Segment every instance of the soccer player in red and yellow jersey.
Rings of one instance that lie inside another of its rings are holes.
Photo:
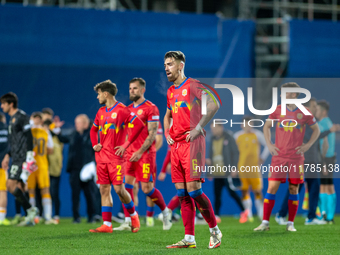
[[[48,160],[47,155],[53,153],[53,143],[52,136],[48,129],[42,126],[42,113],[38,112],[34,112],[31,116],[31,121],[33,121],[33,126],[31,127],[31,131],[33,136],[33,140],[34,146],[33,150],[35,154],[34,156],[38,169],[34,172],[30,174],[27,181],[27,185],[29,193],[29,201],[32,206],[36,207],[35,191],[37,184],[40,190],[42,199],[42,203],[45,221],[45,224],[57,224],[57,222],[52,219],[52,202],[50,192],[50,181],[48,167]]]
[[[288,223],[286,229],[288,231],[297,231],[294,227],[294,221],[298,208],[299,199],[298,194],[299,184],[304,184],[304,154],[318,138],[320,131],[315,119],[312,114],[306,115],[294,104],[287,104],[286,115],[281,115],[281,105],[279,105],[273,113],[269,117],[270,121],[266,121],[263,130],[267,146],[271,154],[273,155],[269,175],[267,192],[265,196],[263,210],[263,220],[260,226],[254,229],[254,231],[265,231],[269,230],[269,219],[275,203],[275,195],[281,183],[285,183],[288,171],[289,190],[290,194],[288,202],[288,212],[289,210]],[[303,141],[306,125],[309,125],[313,131],[310,140],[304,145]],[[276,130],[275,145],[271,141],[271,134],[270,129],[275,120],[277,121]],[[282,88],[301,88],[298,84],[292,82],[281,85]],[[290,92],[285,94],[287,99],[294,99],[298,97],[299,93],[294,93]]]
[[[128,106],[128,109],[142,120],[144,127],[139,134],[138,138],[131,144],[127,150],[126,157],[126,165],[125,186],[133,200],[133,186],[135,181],[140,182],[142,190],[161,210],[164,216],[163,219],[163,230],[168,230],[172,227],[171,218],[171,213],[166,206],[162,195],[158,189],[154,187],[154,181],[156,177],[155,169],[156,157],[156,152],[155,141],[159,124],[159,111],[156,105],[144,98],[146,83],[144,79],[140,78],[135,78],[130,81],[129,86],[130,100],[134,102]],[[129,128],[131,129],[135,129],[134,125],[130,123]],[[125,218],[128,219],[127,214],[125,211]],[[121,227],[124,227],[124,224],[128,224],[127,220]],[[122,230],[118,228],[114,230]]]
[[[90,232],[103,232],[112,233],[112,223],[111,225],[112,210],[111,183],[115,191],[131,216],[131,228],[132,232],[138,232],[140,225],[139,219],[130,195],[126,190],[123,183],[126,167],[124,153],[126,149],[137,137],[144,126],[140,119],[134,113],[130,112],[126,106],[115,99],[118,90],[115,84],[108,80],[95,85],[94,89],[98,94],[99,103],[106,105],[99,109],[90,132],[91,141],[94,149],[97,166],[97,174],[98,178],[97,182],[100,186],[102,209],[102,216],[104,223],[102,226],[96,229],[91,229]],[[128,125],[134,125],[135,128],[128,130]],[[98,132],[99,131],[100,140],[98,143]],[[128,133],[128,139],[126,139]]]
[[[202,215],[209,225],[210,233],[209,249],[220,247],[222,234],[217,225],[215,215],[209,198],[203,193],[201,184],[204,180],[200,178],[200,174],[199,170],[205,165],[205,132],[203,128],[212,118],[219,108],[219,104],[214,102],[213,98],[207,97],[206,104],[207,114],[202,116],[201,112],[202,96],[205,92],[203,91],[204,87],[199,81],[188,78],[184,75],[185,57],[183,53],[179,51],[170,51],[165,54],[164,61],[164,66],[168,80],[174,83],[167,91],[167,110],[164,119],[164,129],[168,144],[171,145],[171,170],[172,180],[175,184],[180,202],[181,206],[183,223],[185,227],[185,235],[184,239],[172,245],[167,246],[167,248],[196,248],[194,229],[195,207],[195,201]],[[172,117],[173,123],[170,129],[170,123]]]

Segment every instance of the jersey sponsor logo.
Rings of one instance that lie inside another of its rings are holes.
[[[141,109],[137,111],[137,114],[140,115],[143,113],[143,110]]]
[[[302,113],[298,113],[297,115],[297,119],[302,119],[303,118],[303,114]]]
[[[113,113],[112,113],[111,117],[112,119],[116,119],[117,117],[117,113],[115,112]]]
[[[182,96],[186,96],[187,94],[187,89],[183,89],[182,92]]]

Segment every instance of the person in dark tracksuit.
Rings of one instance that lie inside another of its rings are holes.
[[[76,117],[75,122],[75,130],[68,136],[58,135],[59,140],[63,143],[69,143],[69,150],[67,167],[67,171],[70,175],[70,183],[72,191],[72,200],[73,222],[76,223],[80,223],[80,216],[79,212],[80,202],[80,195],[81,191],[83,189],[87,204],[88,223],[93,222],[95,203],[95,188],[97,188],[93,180],[90,180],[86,182],[81,181],[80,177],[80,173],[84,165],[90,162],[95,160],[94,152],[90,138],[90,120],[85,114],[81,114]]]
[[[206,161],[207,165],[214,166],[233,166],[236,170],[238,163],[239,157],[239,153],[237,145],[234,138],[232,134],[224,130],[223,125],[215,125],[211,124],[212,137],[209,152],[209,157]],[[241,211],[241,218],[247,218],[244,207],[240,198],[236,192],[235,193],[235,188],[230,181],[232,178],[227,177],[231,177],[230,172],[224,172],[216,171],[209,176],[214,178],[214,188],[215,200],[214,209],[216,216],[217,220],[220,221],[219,217],[220,213],[222,193],[223,187],[226,187],[230,195],[235,201],[239,207]]]

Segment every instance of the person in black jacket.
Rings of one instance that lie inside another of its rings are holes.
[[[90,138],[90,121],[87,115],[83,114],[79,114],[75,119],[75,129],[69,136],[65,136],[60,134],[58,136],[59,140],[63,143],[69,143],[69,147],[67,167],[67,171],[70,175],[70,183],[72,191],[72,203],[73,219],[73,223],[80,223],[80,216],[79,212],[80,202],[80,193],[83,189],[87,204],[88,223],[93,222],[95,203],[95,189],[96,187],[93,180],[83,181],[80,179],[80,175],[81,171],[85,165],[91,162],[95,162],[95,157],[94,152]]]
[[[224,166],[229,168],[237,169],[238,162],[239,158],[239,153],[237,145],[234,138],[232,134],[224,130],[223,125],[216,124],[214,126],[213,122],[210,127],[211,127],[212,137],[209,152],[209,157],[206,161],[207,165],[214,166],[216,171],[209,176],[214,178],[214,189],[215,199],[214,210],[216,215],[216,219],[220,222],[219,214],[221,205],[221,200],[222,190],[225,186],[231,196],[235,201],[239,207],[241,211],[241,215],[240,222],[243,222],[247,217],[247,212],[244,207],[240,198],[235,191],[235,186],[231,183],[232,177],[236,177],[237,173],[228,171],[217,171],[217,166]]]

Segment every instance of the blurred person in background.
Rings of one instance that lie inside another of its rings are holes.
[[[242,129],[234,134],[234,137],[240,153],[238,165],[240,179],[242,184],[241,188],[242,192],[242,201],[245,208],[249,211],[248,218],[249,222],[253,222],[252,203],[250,195],[250,189],[254,193],[255,199],[255,205],[258,217],[262,220],[263,214],[263,199],[262,195],[263,183],[260,168],[256,168],[263,164],[269,155],[270,153],[266,145],[265,139],[263,133],[259,130],[256,129],[249,126],[249,122],[253,118],[250,116],[244,116],[243,121],[244,125],[241,125]],[[250,171],[246,171],[245,167],[249,167]],[[261,154],[261,144],[264,148]]]
[[[60,219],[60,200],[59,196],[60,178],[62,170],[63,154],[63,143],[59,139],[56,133],[60,133],[60,129],[64,123],[62,120],[61,122],[58,116],[54,116],[54,111],[50,108],[42,108],[42,117],[44,125],[48,125],[52,135],[53,143],[53,153],[49,154],[48,155],[49,168],[50,182],[50,190],[53,204],[54,208],[54,215],[53,219],[59,223]],[[55,119],[55,121],[52,120]]]
[[[50,182],[48,170],[48,162],[47,155],[53,153],[53,140],[48,127],[44,128],[42,125],[42,113],[38,112],[34,112],[31,116],[32,125],[31,130],[33,137],[34,148],[33,149],[35,156],[34,155],[38,168],[35,172],[31,173],[27,181],[27,186],[29,193],[29,201],[32,206],[36,206],[36,187],[38,183],[39,190],[41,194],[42,204],[44,215],[45,224],[47,225],[54,224],[58,223],[52,219],[52,202],[50,192]],[[24,221],[18,225],[20,226],[24,226]],[[36,224],[39,220],[36,219]]]
[[[206,161],[207,165],[214,166],[216,170],[217,166],[221,167],[230,165],[230,167],[237,167],[239,159],[239,153],[237,145],[234,138],[232,134],[224,129],[223,125],[216,123],[214,127],[213,121],[210,126],[212,135],[211,142],[209,150],[209,157]],[[236,192],[234,187],[229,182],[228,177],[236,177],[235,173],[225,172],[217,170],[209,176],[214,178],[214,188],[215,200],[214,209],[216,216],[217,222],[221,222],[220,216],[220,212],[222,197],[222,193],[223,187],[226,187],[230,195],[235,201],[239,207],[241,211],[239,223],[243,223],[247,222],[248,218],[249,211],[244,207],[240,198]]]
[[[81,181],[81,171],[87,163],[90,169],[92,164],[95,160],[94,152],[90,137],[90,127],[91,129],[90,121],[87,115],[83,114],[79,114],[75,119],[75,130],[68,136],[60,134],[57,136],[62,143],[69,143],[69,150],[67,167],[67,171],[70,175],[70,182],[72,193],[72,201],[73,223],[80,223],[81,220],[79,212],[80,202],[80,194],[83,189],[87,204],[88,223],[92,223],[94,221],[95,207],[95,188],[97,188],[93,180],[94,176],[92,174],[92,179],[85,181]]]
[[[30,173],[34,172],[37,168],[34,157],[33,146],[33,137],[31,131],[30,118],[26,113],[18,108],[18,97],[13,92],[9,92],[1,97],[1,107],[4,113],[8,113],[10,117],[9,126],[9,143],[10,149],[7,153],[2,161],[2,168],[6,170],[9,169],[10,158],[12,158],[12,163],[6,185],[7,185],[7,190],[11,193],[24,209],[27,214],[24,221],[26,225],[34,225],[34,219],[39,212],[38,208],[31,206],[28,199],[24,193],[24,186]]]
[[[334,223],[334,216],[336,209],[336,203],[337,199],[334,187],[333,176],[333,171],[335,171],[336,157],[335,148],[336,136],[333,132],[327,135],[328,145],[328,149],[324,151],[322,159],[323,165],[323,169],[321,178],[320,183],[320,193],[319,197],[320,201],[320,210],[324,217],[327,223],[332,224]],[[320,121],[318,122],[321,132],[328,130],[334,125],[328,115],[330,107],[329,103],[325,100],[320,100],[317,103],[316,117]],[[320,150],[323,151],[323,144],[326,137],[320,140]]]
[[[0,225],[11,225],[10,220],[6,219],[7,207],[7,189],[6,185],[7,177],[7,171],[4,169],[0,167]],[[9,149],[8,146],[8,129],[6,123],[6,116],[2,113],[0,113],[0,160],[1,162]]]

